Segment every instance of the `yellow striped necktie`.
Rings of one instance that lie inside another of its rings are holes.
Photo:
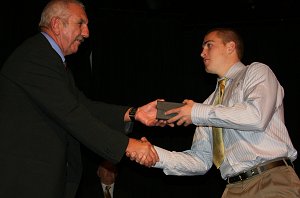
[[[222,128],[214,127],[212,127],[213,135],[213,161],[216,167],[219,169],[220,166],[224,159],[224,148],[223,135]],[[226,81],[227,79],[225,78],[219,81],[218,82],[218,93],[216,99],[215,97],[214,105],[220,104],[222,103],[225,87]]]

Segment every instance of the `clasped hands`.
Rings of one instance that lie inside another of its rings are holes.
[[[126,150],[126,156],[130,158],[133,161],[135,161],[140,164],[149,167],[151,167],[156,164],[155,163],[159,161],[159,158],[157,153],[152,144],[144,137],[142,137],[141,140],[133,139],[134,138],[129,138],[129,145]]]

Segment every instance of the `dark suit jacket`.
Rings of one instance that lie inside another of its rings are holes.
[[[0,198],[61,198],[68,194],[73,196],[81,176],[80,142],[99,155],[113,162],[118,162],[123,156],[128,143],[128,138],[124,133],[125,124],[122,119],[128,107],[107,104],[99,102],[93,102],[89,100],[76,88],[70,71],[66,71],[61,59],[43,35],[39,33],[23,43],[15,50],[2,67],[0,75]],[[65,191],[71,187],[71,191]]]

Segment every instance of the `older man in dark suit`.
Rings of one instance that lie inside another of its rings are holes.
[[[139,108],[132,108],[90,101],[76,88],[71,73],[64,64],[65,56],[76,53],[80,44],[89,36],[88,21],[83,4],[75,0],[55,0],[49,2],[43,10],[39,25],[41,32],[25,41],[17,48],[3,65],[0,75],[0,172],[1,179],[0,184],[0,198],[49,198],[74,197],[81,175],[80,143],[111,162],[116,163],[122,158],[125,152],[129,153],[134,152],[146,159],[146,165],[150,166],[157,161],[157,155],[150,142],[143,142],[127,137],[124,130],[130,121],[135,119],[148,126],[163,125],[155,119],[156,109],[156,100]]]

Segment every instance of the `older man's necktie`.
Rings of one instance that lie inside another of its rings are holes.
[[[104,191],[105,197],[106,198],[111,198],[110,190],[111,186],[106,186],[105,189],[105,193]]]
[[[219,168],[224,159],[224,144],[223,139],[222,128],[214,127],[212,127],[213,133],[213,161],[216,167]],[[226,77],[218,82],[218,93],[214,103],[215,105],[220,104],[222,103],[224,92],[226,81]]]

